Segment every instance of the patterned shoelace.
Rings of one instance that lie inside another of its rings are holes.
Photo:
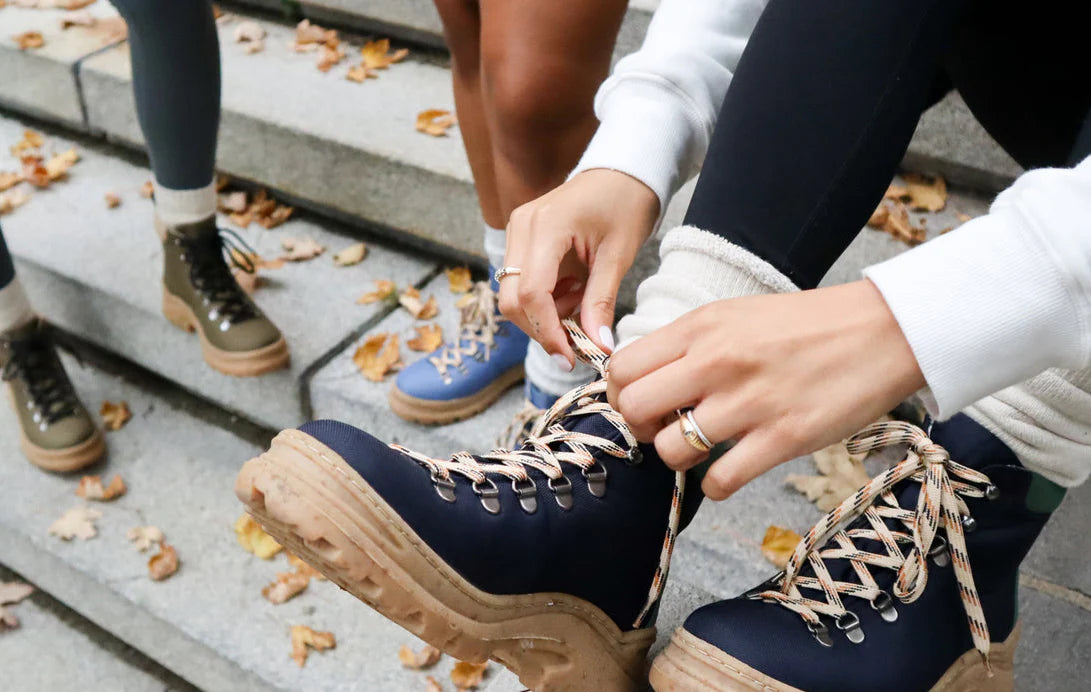
[[[4,338],[0,339],[12,355],[0,374],[0,379],[7,381],[18,379],[24,382],[31,402],[40,415],[40,422],[49,425],[76,413],[78,403],[74,390],[68,380],[56,355],[52,341],[42,329],[38,328],[28,336],[14,339]]]
[[[932,442],[922,429],[904,422],[882,422],[869,426],[848,440],[849,453],[857,454],[897,445],[908,445],[907,458],[874,479],[820,520],[801,540],[783,572],[748,594],[752,598],[778,603],[800,615],[816,638],[827,647],[833,643],[819,615],[830,616],[853,643],[864,641],[858,617],[844,607],[841,594],[864,599],[888,621],[897,619],[889,595],[878,586],[868,567],[888,569],[897,572],[892,595],[903,603],[911,603],[919,598],[927,585],[929,555],[945,542],[936,532],[942,527],[974,644],[988,665],[990,637],[968,559],[962,522],[971,521],[964,498],[995,497],[996,490],[986,475],[952,461],[944,448]],[[915,510],[901,507],[891,488],[908,479],[922,484]],[[834,580],[823,561],[840,559],[848,560],[859,583]],[[855,540],[880,542],[886,552],[877,553],[859,548]],[[801,588],[819,592],[825,600],[816,600],[803,595]],[[898,522],[905,527],[905,532],[890,529],[885,520]],[[866,519],[867,527],[858,522],[846,529],[840,528],[862,516]],[[814,576],[800,574],[805,562]],[[908,553],[902,554],[903,546],[909,546]]]
[[[436,459],[392,443],[390,446],[412,458],[428,469],[439,494],[449,501],[454,501],[454,483],[451,477],[455,473],[473,482],[473,488],[489,512],[499,512],[498,488],[489,475],[508,478],[525,511],[536,511],[537,487],[528,470],[534,469],[546,476],[559,504],[566,509],[572,506],[571,483],[564,474],[564,464],[576,465],[587,481],[592,494],[601,497],[605,492],[607,469],[595,457],[596,451],[630,464],[640,463],[642,457],[638,442],[622,416],[605,401],[608,356],[584,334],[574,322],[565,319],[564,325],[578,357],[596,370],[601,377],[590,383],[578,386],[559,398],[536,422],[520,449],[496,449],[476,457],[468,452],[458,452],[448,459]],[[662,593],[681,516],[681,503],[685,481],[685,473],[677,473],[659,564],[651,585],[647,602],[634,623],[634,628],[641,625]],[[590,415],[600,416],[618,430],[624,441],[624,446],[594,434],[566,429],[561,422],[566,419]]]
[[[527,399],[520,410],[516,412],[511,421],[497,438],[496,445],[501,448],[514,449],[522,445],[533,426],[547,410],[534,405]]]
[[[232,266],[246,273],[254,273],[255,267],[252,259],[257,253],[237,234],[227,229],[220,229],[215,233],[204,233],[189,235],[167,231],[183,250],[183,259],[190,264],[190,280],[193,286],[213,307],[209,317],[214,320],[222,319],[228,325],[242,322],[257,316],[256,307],[241,288],[231,271]]]
[[[445,382],[449,384],[451,380],[448,368],[462,369],[463,356],[475,358],[480,356],[484,361],[488,361],[496,344],[495,336],[506,319],[497,314],[495,293],[487,282],[477,282],[473,287],[469,304],[462,308],[458,338],[452,343],[444,345],[437,355],[429,357],[429,361],[434,365]]]

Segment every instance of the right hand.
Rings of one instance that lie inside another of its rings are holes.
[[[609,352],[613,349],[612,327],[617,294],[622,279],[651,233],[659,216],[659,201],[655,192],[634,177],[609,169],[593,169],[582,172],[543,196],[516,209],[511,215],[507,230],[505,266],[521,267],[521,274],[506,277],[500,282],[499,305],[501,312],[539,342],[550,355],[560,355],[572,367],[576,360],[560,321],[580,308],[581,327],[592,340]]]

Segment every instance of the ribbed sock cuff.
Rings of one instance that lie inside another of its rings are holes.
[[[34,318],[34,313],[20,281],[17,277],[0,290],[0,333],[22,326]]]
[[[546,352],[537,342],[531,341],[525,362],[526,378],[541,390],[558,397],[566,393],[577,386],[593,381],[596,372],[587,365],[578,362],[575,368],[570,372],[566,372],[560,369]]]
[[[154,186],[156,216],[165,224],[169,226],[199,222],[208,218],[216,213],[217,201],[214,181],[205,187],[189,190],[174,190],[161,186],[157,181]]]
[[[484,249],[491,267],[497,269],[503,266],[506,249],[506,230],[492,227],[488,224],[484,224]]]

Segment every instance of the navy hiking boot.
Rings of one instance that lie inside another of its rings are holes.
[[[606,382],[600,378],[561,397],[540,419],[521,448],[437,459],[378,441],[364,432],[337,421],[318,421],[278,434],[269,451],[246,463],[239,475],[235,491],[253,516],[281,543],[361,600],[422,639],[463,661],[497,660],[517,674],[522,683],[537,691],[608,692],[646,689],[646,654],[655,637],[654,621],[676,533],[691,519],[702,497],[696,483],[685,493],[685,476],[666,468],[652,447],[638,444],[622,417],[605,402]],[[577,350],[603,375],[608,359],[576,326],[566,324]]]
[[[1065,491],[1024,467],[1001,441],[964,414],[931,427],[931,438],[919,428],[903,422],[875,423],[850,439],[849,450],[856,453],[893,445],[908,444],[906,459],[877,477],[825,517],[804,536],[785,571],[740,597],[705,606],[692,613],[652,665],[651,682],[656,692],[740,690],[831,692],[917,692],[925,690],[1013,690],[1013,654],[1019,635],[1017,612],[1018,567]]]

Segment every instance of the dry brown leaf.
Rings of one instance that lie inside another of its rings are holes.
[[[449,268],[445,270],[447,278],[449,282],[449,288],[452,293],[466,293],[471,290],[473,283],[470,271],[468,267],[467,266]]]
[[[120,429],[131,419],[132,415],[128,405],[126,401],[120,401],[116,403],[109,401],[103,401],[100,410],[100,415],[107,430],[112,431],[116,431]]]
[[[442,687],[439,682],[435,677],[431,676],[426,676],[426,685],[425,692],[442,692]]]
[[[5,609],[6,606],[15,604],[29,596],[35,589],[28,584],[16,582],[0,582],[0,632],[18,627],[20,621],[13,613]]]
[[[23,155],[21,161],[23,166],[21,176],[24,181],[38,188],[47,188],[51,183],[49,172],[45,166],[41,157],[34,155]]]
[[[112,192],[107,192],[104,196],[104,200],[107,208],[111,209],[116,208],[120,206],[122,201],[120,197],[116,194]]]
[[[61,17],[60,22],[60,28],[63,30],[76,26],[90,27],[97,23],[95,17],[89,11],[84,10],[80,11],[74,11],[68,12]]]
[[[905,204],[899,201],[887,201],[881,203],[869,219],[868,226],[877,230],[883,230],[895,238],[911,246],[919,245],[927,238],[924,227],[914,226],[909,216],[908,210]]]
[[[425,352],[429,352],[433,351],[443,343],[443,337],[442,328],[436,323],[413,327],[418,335],[407,341],[407,345],[411,350]]]
[[[336,266],[345,267],[354,265],[359,263],[366,257],[368,249],[365,243],[359,243],[348,247],[333,255],[333,262]]]
[[[30,195],[22,189],[16,188],[0,193],[0,215],[9,213],[29,201]]]
[[[276,227],[284,223],[291,217],[294,212],[294,208],[289,206],[277,204],[269,214],[262,215],[257,218],[259,225],[268,230]]]
[[[308,20],[304,19],[296,26],[296,32],[295,43],[292,47],[298,52],[304,52],[307,50],[312,50],[316,45],[329,43],[338,41],[338,35],[336,30],[328,30],[312,23]],[[310,48],[303,48],[306,46],[310,46]]]
[[[219,211],[226,213],[240,213],[245,211],[248,207],[247,196],[245,191],[234,191],[232,192],[219,194],[217,198],[217,207]]]
[[[794,474],[787,476],[785,483],[804,495],[822,511],[830,511],[868,482],[870,478],[863,465],[863,455],[850,455],[844,442],[840,442],[818,451],[812,455],[819,475],[810,476]]]
[[[53,156],[45,163],[45,167],[49,181],[54,182],[67,176],[68,171],[80,158],[78,153],[74,148],[67,151]]]
[[[970,215],[966,214],[962,212],[958,212],[956,215],[956,219],[961,223],[965,223],[975,218]]]
[[[139,552],[145,552],[151,547],[164,541],[164,535],[158,527],[152,526],[142,526],[129,529],[126,535],[128,540],[132,542]]]
[[[250,552],[263,559],[269,560],[282,550],[282,546],[264,531],[260,525],[248,514],[244,513],[237,520],[234,525],[234,529],[238,542],[246,551]]]
[[[431,319],[438,314],[438,306],[434,296],[430,296],[426,302],[421,302],[419,290],[412,286],[405,289],[399,297],[399,302],[414,318],[424,320]]]
[[[778,568],[783,570],[802,537],[792,530],[776,526],[769,526],[762,540],[761,547],[762,553],[768,561]]]
[[[97,536],[97,530],[94,522],[103,516],[101,512],[88,506],[77,506],[67,511],[49,527],[48,533],[59,537],[66,541],[75,538],[86,540]]]
[[[943,177],[936,176],[933,180],[917,174],[906,174],[902,177],[906,183],[910,207],[915,210],[934,212],[942,210],[946,205],[948,195],[946,183]]]
[[[438,662],[442,656],[442,652],[436,648],[429,645],[425,645],[420,652],[414,652],[408,645],[402,645],[399,650],[398,657],[403,667],[414,670],[421,670],[430,668]]]
[[[295,625],[291,627],[292,658],[300,668],[304,666],[309,654],[308,648],[320,651],[335,648],[336,642],[334,635],[330,632],[317,632],[308,627],[300,625]]]
[[[140,196],[149,199],[154,199],[154,184],[149,180],[143,183],[139,191]]]
[[[476,298],[472,293],[468,293],[462,296],[455,302],[455,307],[460,310],[468,306],[474,302]]]
[[[275,581],[271,583],[262,589],[262,595],[273,604],[281,604],[299,594],[307,588],[309,581],[309,576],[301,572],[287,573],[277,573]]]
[[[295,567],[297,573],[304,575],[312,579],[323,581],[328,580],[324,575],[297,556],[289,552],[285,551],[289,564]]]
[[[381,70],[386,69],[391,65],[404,59],[409,53],[408,49],[400,49],[390,53],[390,40],[385,38],[380,40],[368,41],[360,50],[364,65],[371,70]]]
[[[436,137],[443,137],[447,135],[447,130],[456,123],[456,117],[449,110],[437,109],[430,109],[418,113],[416,123],[416,130],[423,133]]]
[[[887,190],[884,194],[884,199],[895,200],[902,200],[908,197],[909,193],[906,187],[891,183],[888,187]]]
[[[240,23],[235,29],[233,35],[234,41],[243,45],[243,49],[246,54],[253,54],[264,50],[264,39],[266,36],[266,31],[259,23],[248,20]]]
[[[377,333],[369,336],[353,355],[353,362],[365,377],[376,382],[381,382],[387,374],[398,369],[401,364],[398,334]]]
[[[125,494],[127,487],[120,475],[115,474],[107,486],[103,485],[101,476],[95,475],[86,475],[81,478],[75,494],[82,498],[91,500],[108,501],[115,499]]]
[[[450,676],[452,681],[459,690],[472,689],[476,689],[481,683],[488,666],[488,662],[478,663],[472,663],[460,661],[453,666]]]
[[[319,244],[310,237],[306,237],[299,239],[288,237],[284,237],[281,242],[282,248],[287,252],[280,258],[284,260],[296,262],[309,260],[320,255],[325,251],[325,247]]]
[[[358,83],[362,83],[370,77],[377,77],[377,75],[369,71],[367,67],[361,63],[350,67],[347,71],[345,77],[348,80]]]
[[[320,46],[316,65],[318,70],[323,72],[327,72],[342,61],[346,56],[344,49],[336,42],[330,42]]]
[[[375,281],[376,285],[376,290],[365,294],[359,297],[356,301],[359,304],[368,304],[384,300],[390,298],[396,294],[396,284],[389,280],[381,279]]]
[[[27,31],[12,37],[19,50],[24,51],[30,49],[35,49],[44,46],[45,42],[41,33],[37,31]]]
[[[13,187],[22,181],[22,176],[18,173],[0,171],[0,192],[4,192]]]
[[[43,145],[44,139],[42,135],[32,130],[28,129],[24,131],[22,139],[11,147],[12,154],[16,156],[22,156],[23,152],[38,149]]]
[[[155,581],[161,581],[171,576],[177,571],[179,564],[177,553],[174,547],[164,542],[158,544],[160,552],[150,558],[147,565],[150,578]]]

